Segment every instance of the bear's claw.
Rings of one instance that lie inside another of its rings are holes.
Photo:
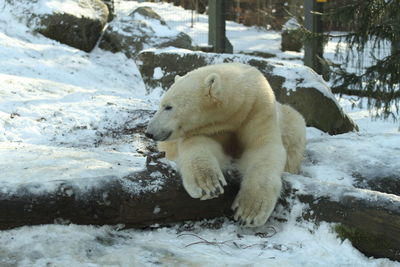
[[[218,185],[217,189],[216,189],[213,191],[209,191],[208,193],[204,190],[202,190],[202,196],[200,198],[201,200],[205,200],[215,198],[217,197],[223,193],[223,189],[222,188],[222,193],[221,192],[221,187],[222,186]]]
[[[190,169],[187,169],[182,173],[183,183],[186,190],[192,198],[200,198],[200,200],[205,200],[215,198],[224,193],[223,185],[226,185],[226,181],[220,169],[207,168],[207,169],[193,167],[193,164]]]
[[[263,195],[256,195],[249,194],[241,189],[231,207],[234,211],[234,220],[238,222],[239,225],[247,227],[257,227],[263,225],[267,220],[272,210],[273,206]]]

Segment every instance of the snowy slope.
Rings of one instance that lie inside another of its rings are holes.
[[[69,179],[113,175],[119,177],[143,168],[145,159],[140,151],[144,151],[144,143],[137,134],[112,135],[115,130],[143,126],[147,119],[138,115],[137,110],[154,110],[160,96],[158,91],[146,96],[144,85],[134,62],[121,54],[114,54],[97,49],[89,54],[34,34],[13,16],[19,10],[27,10],[25,5],[12,10],[5,0],[0,1],[0,186],[12,186],[31,181],[43,183],[57,179]],[[216,230],[205,227],[210,222],[190,223],[173,227],[148,230],[118,230],[118,226],[104,226],[50,225],[26,227],[0,232],[0,266],[150,266],[161,264],[168,266],[232,266],[236,265],[275,266],[400,266],[400,264],[384,259],[369,259],[353,248],[349,242],[339,240],[328,223],[317,226],[307,222],[297,221],[296,217],[301,213],[302,206],[297,204],[288,222],[271,221],[264,227],[257,229],[243,229],[231,222],[224,221],[221,228]],[[367,111],[361,108],[351,109],[354,99],[344,98],[339,101],[360,127],[360,132],[334,136],[330,136],[312,128],[308,128],[307,158],[302,170],[303,175],[330,182],[350,185],[354,184],[354,172],[373,177],[378,169],[396,174],[400,166],[400,137],[398,124],[371,120]],[[301,58],[301,53],[279,53],[279,33],[253,29],[229,21],[228,34],[236,50],[261,50],[278,54],[277,60]],[[151,6],[174,28],[199,38],[200,42],[206,31],[206,18],[200,14],[194,28],[190,28],[190,12],[168,4],[144,3]],[[117,6],[118,15],[128,14],[139,5],[136,1],[120,2]]]
[[[112,130],[123,128],[128,121],[140,125],[140,120],[133,120],[137,115],[132,111],[140,109],[149,109],[152,105],[150,100],[144,94],[144,86],[134,62],[122,55],[96,50],[89,54],[48,39],[27,33],[31,30],[16,22],[14,16],[3,9],[0,24],[0,56],[1,60],[0,73],[1,88],[0,95],[0,154],[1,158],[0,165],[0,183],[4,182],[17,183],[21,182],[109,175],[122,176],[143,167],[144,157],[136,152],[142,146],[134,136],[128,140],[113,140],[112,145],[107,145],[106,134]]]

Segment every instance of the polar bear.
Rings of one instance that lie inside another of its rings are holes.
[[[282,184],[281,177],[283,171],[298,173],[305,148],[305,123],[303,117],[295,110],[289,106],[278,103],[268,82],[261,72],[250,66],[238,63],[223,63],[199,68],[188,73],[182,77],[176,76],[175,82],[163,96],[158,110],[149,123],[145,134],[158,142],[159,151],[165,151],[167,159],[176,161],[187,193],[192,197],[204,200],[216,197],[224,192],[223,188],[227,183],[222,172],[234,159],[242,176],[240,189],[232,205],[235,212],[234,218],[242,225],[250,227],[260,226],[264,224],[272,212],[280,194]]]

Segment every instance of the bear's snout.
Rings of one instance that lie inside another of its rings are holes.
[[[167,131],[163,130],[156,133],[154,133],[150,131],[147,129],[145,133],[145,136],[156,141],[164,141],[168,139],[171,136],[172,132],[173,131]]]

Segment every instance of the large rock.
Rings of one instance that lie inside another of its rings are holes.
[[[195,52],[181,49],[165,49],[159,50],[144,51],[137,56],[136,61],[148,91],[149,92],[158,87],[166,90],[173,84],[175,75],[183,75],[192,70],[205,65],[227,62],[239,62],[248,64],[256,67],[263,73],[270,83],[274,91],[278,101],[289,104],[301,113],[306,120],[308,126],[312,126],[330,134],[338,134],[358,130],[357,126],[343,111],[336,100],[330,89],[320,76],[311,69],[302,65],[291,63],[287,63],[243,55],[219,54]]]
[[[114,0],[102,0],[106,5],[108,9],[109,14],[108,18],[108,22],[112,20],[115,16],[115,9]]]
[[[129,15],[124,17],[118,18],[111,22],[104,33],[99,45],[100,48],[113,52],[123,52],[127,57],[134,58],[141,50],[149,48],[160,48],[172,46],[175,47],[188,49],[192,49],[192,40],[187,34],[171,29],[161,17],[149,7],[139,7]]]
[[[293,18],[291,19],[285,23],[282,29],[281,48],[282,51],[293,51],[300,52],[303,46],[304,37],[304,33],[303,33],[299,24],[296,19]]]
[[[106,5],[101,0],[88,0],[84,1],[74,0],[70,0],[67,5],[63,5],[62,1],[41,1],[35,4],[39,5],[41,4],[46,11],[45,14],[32,14],[30,21],[33,21],[34,29],[38,32],[49,38],[79,49],[89,52],[93,49],[101,35],[103,29],[107,22],[109,13]]]

